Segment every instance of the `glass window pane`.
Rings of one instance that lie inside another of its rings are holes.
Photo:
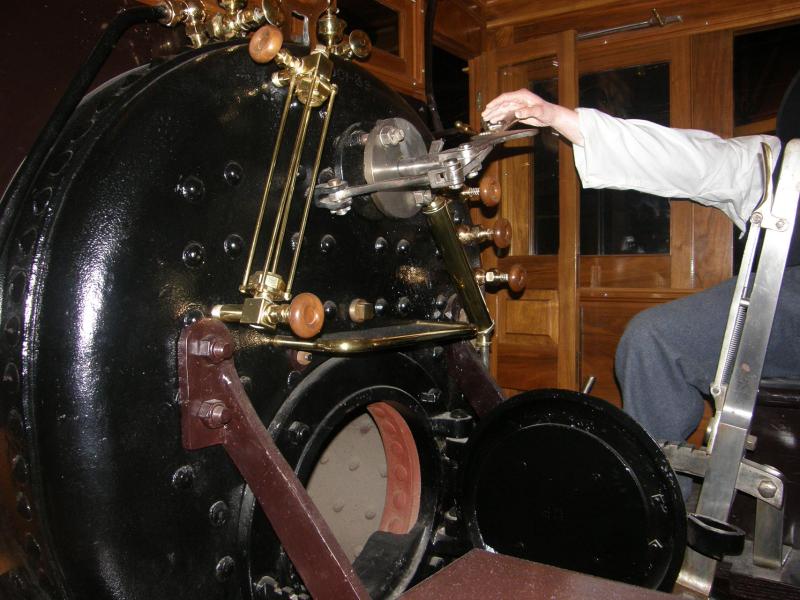
[[[581,189],[581,207],[580,242],[581,254],[590,255],[645,253],[669,253],[669,220],[670,208],[668,199],[631,191]],[[649,120],[667,126],[669,125],[669,63],[658,63],[582,75],[579,80],[580,106],[599,109],[614,116]]]
[[[355,29],[360,29],[366,32],[374,47],[399,56],[399,16],[397,12],[375,0],[338,0],[339,15],[347,24],[346,33]]]
[[[534,255],[552,255],[558,253],[559,237],[559,162],[558,155],[559,139],[548,127],[540,131],[533,139],[533,150],[531,163],[533,192],[532,197],[533,233],[529,252]],[[551,58],[531,62],[528,67],[528,89],[550,102],[558,102],[557,63]]]
[[[736,36],[734,42],[734,124],[739,126],[775,117],[781,100],[791,80],[800,66],[800,54],[797,49],[797,43],[800,38],[800,23],[794,25],[744,34]]]
[[[787,26],[737,35],[734,40],[733,71],[734,122],[735,128],[753,124],[737,135],[761,133],[775,134],[774,123],[781,100],[793,77],[800,69],[800,54],[797,50],[797,41],[800,37],[800,23]],[[739,236],[739,230],[733,226],[733,241],[734,273],[739,271],[746,238]]]

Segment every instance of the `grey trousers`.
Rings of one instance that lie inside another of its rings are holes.
[[[640,423],[655,439],[674,441],[684,440],[697,426],[703,414],[704,396],[709,396],[709,386],[715,374],[735,281],[731,279],[699,293],[643,311],[631,320],[617,348],[615,370],[622,394],[624,410]],[[761,377],[787,377],[800,378],[800,266],[788,268],[785,272],[764,366]]]

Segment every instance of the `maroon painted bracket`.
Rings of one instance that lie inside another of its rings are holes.
[[[313,598],[320,600],[369,600],[369,594],[302,484],[275,444],[253,407],[241,384],[233,360],[234,342],[225,325],[216,319],[203,319],[184,329],[179,341],[178,356],[183,444],[189,451],[221,444],[252,490],[287,553]]]

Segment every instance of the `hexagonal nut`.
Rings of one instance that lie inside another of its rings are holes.
[[[231,420],[232,416],[231,410],[221,400],[209,400],[202,402],[198,410],[197,416],[202,419],[206,426],[212,429],[220,428],[227,424]]]
[[[396,146],[405,139],[405,133],[401,128],[388,125],[381,128],[379,135],[379,141],[384,146]]]
[[[366,300],[359,298],[352,300],[349,306],[348,311],[351,320],[356,323],[362,323],[373,318],[374,316],[374,305]]]

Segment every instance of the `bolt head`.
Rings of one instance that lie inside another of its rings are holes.
[[[217,501],[209,508],[209,519],[212,525],[216,527],[220,527],[226,523],[229,517],[230,512],[227,504],[223,501]]]
[[[772,482],[768,480],[762,480],[759,484],[757,489],[760,495],[765,498],[774,498],[777,492],[777,486]]]
[[[307,440],[311,432],[310,427],[306,424],[299,421],[293,421],[288,428],[288,434],[293,444],[302,444]]]
[[[198,417],[202,419],[206,426],[212,429],[220,428],[227,424],[231,420],[232,416],[231,410],[226,406],[224,402],[217,400],[210,400],[202,402],[198,410]]]

